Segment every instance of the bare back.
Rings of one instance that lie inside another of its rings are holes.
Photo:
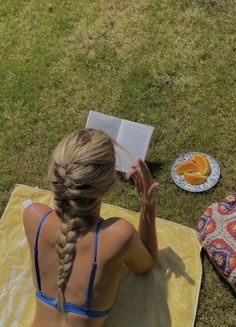
[[[114,302],[120,282],[122,262],[123,262],[130,242],[132,231],[128,222],[119,218],[111,218],[103,221],[99,235],[99,241],[97,257],[97,269],[91,301],[91,308],[95,310],[105,310],[111,307]],[[57,262],[58,258],[55,250],[56,244],[56,236],[61,224],[60,220],[53,211],[43,224],[40,235],[38,247],[39,253],[39,262],[42,292],[50,297],[57,298],[58,292],[57,277],[58,279]],[[77,249],[72,271],[65,293],[66,301],[83,306],[86,300],[86,296],[93,257],[96,224],[88,232],[77,240]],[[80,315],[72,313],[66,313],[64,314],[57,310],[36,299],[36,312],[34,321],[32,327],[47,326],[54,327],[65,327],[69,326],[84,327],[98,327],[103,326],[107,317],[97,318],[84,317]],[[36,279],[35,270],[33,262],[33,252],[34,242],[38,225],[42,217],[50,208],[42,204],[36,203],[25,210],[24,215],[24,221],[25,231],[30,248],[32,263],[33,279],[36,288]]]

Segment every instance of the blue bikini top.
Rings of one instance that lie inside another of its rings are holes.
[[[65,307],[65,311],[74,313],[85,316],[97,318],[107,316],[111,309],[101,311],[93,310],[90,307],[92,292],[96,273],[97,265],[97,257],[98,241],[99,231],[102,221],[102,219],[98,224],[96,230],[95,242],[94,249],[94,256],[92,265],[92,269],[90,275],[87,293],[86,300],[86,306],[80,306],[73,304],[69,302],[65,302],[64,309]],[[43,223],[51,212],[54,210],[50,209],[43,217],[40,222],[38,226],[34,247],[34,260],[36,276],[37,284],[38,288],[36,291],[36,297],[44,303],[57,309],[59,309],[59,305],[57,299],[50,297],[46,295],[41,292],[41,283],[39,266],[38,257],[38,241],[40,233],[41,228]]]

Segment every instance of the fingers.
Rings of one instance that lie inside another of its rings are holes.
[[[143,192],[143,182],[141,174],[137,168],[138,167],[134,168],[133,168],[128,172],[126,174],[127,181],[130,177],[132,179],[136,187],[138,193],[140,196]]]
[[[140,182],[139,175],[140,175],[137,170],[138,169],[134,169],[130,170],[130,171],[126,173],[126,180],[129,180],[131,178],[133,181],[136,187],[138,192],[139,192],[140,186]]]
[[[154,182],[151,174],[149,169],[144,161],[140,159],[138,159],[138,161],[134,163],[131,167],[131,168],[126,174],[126,179],[132,178],[133,181],[142,203],[148,203],[149,201],[153,201],[154,193],[159,187],[159,183],[158,182]]]
[[[138,161],[135,162],[135,163],[131,165],[131,169],[127,172],[126,173],[126,180],[128,180],[133,174],[137,172],[139,165]]]
[[[160,186],[158,182],[156,182],[152,184],[148,190],[147,195],[148,198],[152,198],[154,195],[154,193],[159,187]]]
[[[137,174],[137,168],[133,166],[132,167],[127,173],[126,171],[126,178],[128,181],[130,177],[132,177],[136,172]]]
[[[142,159],[138,159],[138,161],[134,163],[131,167],[131,168],[126,174],[126,178],[127,180],[135,173],[139,171],[142,173],[142,177],[143,176],[145,181],[149,183],[151,180],[152,182],[152,177],[150,172],[149,169],[146,164]]]
[[[157,189],[161,186],[160,185],[158,182],[154,182],[150,187],[148,191],[149,194],[151,194]]]
[[[138,162],[143,176],[145,181],[148,183],[150,183],[152,180],[152,176],[149,169],[144,161],[140,159],[138,159]]]

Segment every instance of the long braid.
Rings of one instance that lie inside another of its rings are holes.
[[[62,223],[60,231],[57,237],[56,251],[58,256],[58,285],[59,291],[58,300],[61,312],[64,312],[65,293],[66,287],[72,271],[74,259],[76,255],[76,243],[79,233],[80,218],[75,218],[72,220],[70,220],[66,223]]]
[[[62,223],[56,240],[56,252],[58,256],[58,286],[59,290],[58,299],[59,307],[61,312],[65,312],[64,306],[65,300],[65,290],[71,274],[76,253],[76,249],[77,239],[80,233],[88,229],[93,222],[92,220],[86,221],[81,217],[73,217],[74,210],[77,209],[77,215],[79,211],[78,205],[79,204],[72,200],[60,200],[55,191],[55,210],[57,214],[61,219]],[[69,208],[67,202],[70,201],[70,206],[72,202],[74,205]]]
[[[61,312],[65,312],[65,293],[68,282],[70,278],[76,253],[76,247],[78,236],[89,229],[93,224],[98,215],[97,210],[100,206],[101,200],[105,195],[109,194],[116,184],[117,178],[115,167],[115,153],[113,141],[105,132],[90,129],[77,131],[65,137],[58,145],[54,151],[51,160],[49,168],[49,177],[54,195],[55,207],[56,212],[61,221],[61,226],[56,241],[56,251],[58,258],[58,286],[59,290],[58,299],[59,307]]]

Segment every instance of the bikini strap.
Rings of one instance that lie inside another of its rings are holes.
[[[50,209],[50,210],[46,212],[46,213],[42,218],[38,226],[37,233],[36,232],[36,237],[34,245],[34,260],[36,276],[37,282],[38,290],[41,291],[41,283],[40,274],[38,258],[38,242],[41,229],[43,223],[48,216],[53,210],[54,209]]]
[[[101,219],[97,226],[96,231],[94,249],[94,256],[92,265],[92,269],[90,275],[88,288],[87,292],[86,303],[86,308],[89,309],[90,307],[92,292],[94,284],[95,276],[97,268],[97,254],[99,237],[99,233],[100,227],[103,221]]]

